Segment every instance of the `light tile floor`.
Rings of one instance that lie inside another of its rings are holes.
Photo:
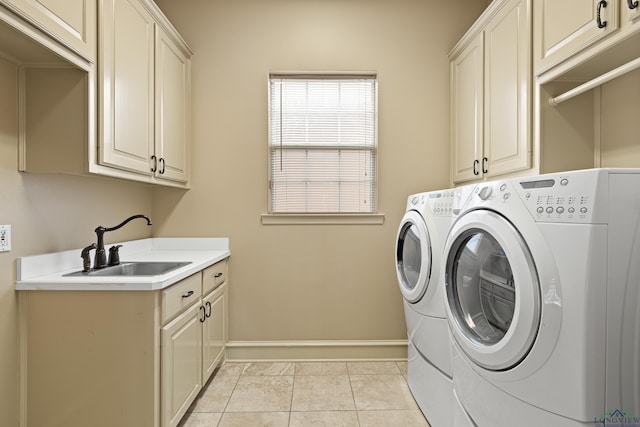
[[[401,427],[430,427],[413,399],[406,381],[407,362],[316,362],[236,363],[229,362],[220,367],[195,401],[178,427],[246,427],[250,426],[287,427],[321,426],[342,427]]]

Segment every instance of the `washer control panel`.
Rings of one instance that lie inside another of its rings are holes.
[[[595,197],[607,193],[607,174],[601,170],[584,170],[542,175],[535,177],[518,178],[480,183],[470,190],[471,196],[467,202],[462,202],[461,207],[465,209],[471,206],[493,208],[507,212],[512,215],[519,215],[521,211],[515,207],[512,203],[523,204],[526,209],[534,220],[540,222],[573,223],[598,223],[607,221],[608,209],[606,205],[606,197]],[[458,209],[454,203],[454,216]],[[466,193],[463,186],[461,194]]]
[[[417,209],[421,209],[427,206],[433,216],[442,217],[450,217],[452,213],[452,208],[454,197],[454,190],[444,190],[442,191],[437,191],[421,193],[409,196],[408,208]]]
[[[452,213],[452,208],[454,197],[454,190],[446,190],[439,192],[432,192],[427,194],[428,202],[432,212],[436,216],[443,216],[450,217]]]
[[[514,179],[510,182],[516,189],[533,217],[537,221],[547,222],[592,223],[596,220],[596,199],[595,195],[598,188],[598,173],[569,172],[564,174],[544,175],[536,178],[520,179]]]

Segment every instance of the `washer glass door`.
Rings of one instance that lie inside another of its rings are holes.
[[[418,301],[424,294],[428,286],[431,272],[431,248],[429,236],[425,222],[421,215],[415,211],[408,211],[405,215],[400,225],[396,242],[396,268],[400,289],[405,299],[412,303]]]
[[[454,275],[451,290],[451,295],[456,316],[460,319],[463,332],[470,340],[485,344],[494,344],[500,341],[506,333],[511,323],[515,310],[515,301],[516,291],[514,285],[514,278],[509,261],[502,247],[492,235],[482,230],[478,229],[467,232],[459,243],[459,247],[453,271]]]
[[[458,344],[474,363],[491,370],[504,370],[518,364],[531,348],[539,327],[541,307],[540,288],[534,263],[527,247],[522,237],[509,221],[493,211],[479,210],[465,214],[454,227],[447,246],[446,287],[449,316],[453,334]]]

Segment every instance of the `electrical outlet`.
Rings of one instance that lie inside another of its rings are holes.
[[[11,250],[11,225],[0,225],[0,252],[6,252]]]

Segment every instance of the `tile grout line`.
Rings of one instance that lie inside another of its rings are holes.
[[[294,369],[293,376],[293,380],[291,392],[291,393],[290,403],[287,426],[291,426],[291,418],[293,410],[293,399],[296,383],[296,379],[297,363],[294,362],[293,365]]]
[[[227,413],[227,408],[233,394],[236,389],[241,376],[242,376],[247,366],[246,362],[237,378],[231,391],[222,410],[222,412],[219,421],[218,419],[217,427],[220,426],[224,417],[225,413]],[[221,368],[224,364],[224,361],[222,366],[221,364]],[[214,379],[213,377],[212,380]]]
[[[350,365],[347,361],[345,364],[352,404],[355,417],[355,426],[361,426],[363,422],[371,417],[370,413],[364,418],[366,412],[385,412],[389,411],[398,412],[413,412],[413,408],[383,409],[384,408],[368,410],[366,409],[359,410],[356,403],[353,376],[364,376],[368,377],[385,376],[396,376],[396,373],[386,369],[379,371],[375,369],[371,370],[366,367],[363,369],[358,365]],[[293,418],[293,409],[294,395],[296,387],[300,387],[298,376],[303,377],[304,375],[297,375],[304,371],[300,362],[291,362],[291,367],[286,369],[263,374],[269,376],[277,376],[281,377],[288,376],[292,376],[291,391],[289,397],[289,409],[286,414],[286,424],[282,425],[292,426]],[[269,370],[263,370],[259,369],[255,375],[246,375],[253,372],[250,363],[237,363],[238,367],[234,367],[232,371],[240,370],[236,377],[228,382],[231,386],[218,420],[215,425],[219,427],[223,425],[223,417],[227,414],[231,414],[228,410],[233,395],[238,389],[238,385],[242,376],[262,376],[259,372],[269,372]],[[405,385],[407,381],[403,367],[400,362],[394,361],[393,366]],[[334,410],[327,409],[325,410],[320,409],[316,411],[309,410],[301,412],[333,412]],[[336,408],[335,412],[350,412],[350,409],[341,409]],[[308,375],[322,375],[322,373],[311,371]],[[329,369],[327,375],[339,375],[339,372],[332,373]],[[281,412],[279,411],[261,411],[264,412]],[[215,381],[212,377],[210,384]],[[284,417],[280,419],[284,421]]]
[[[349,365],[347,362],[347,374],[348,376],[350,389],[356,415],[356,420],[358,424],[358,427],[360,427],[361,422],[360,421],[360,416],[355,399],[355,394],[353,389],[353,385],[351,379],[351,373],[349,369]]]

